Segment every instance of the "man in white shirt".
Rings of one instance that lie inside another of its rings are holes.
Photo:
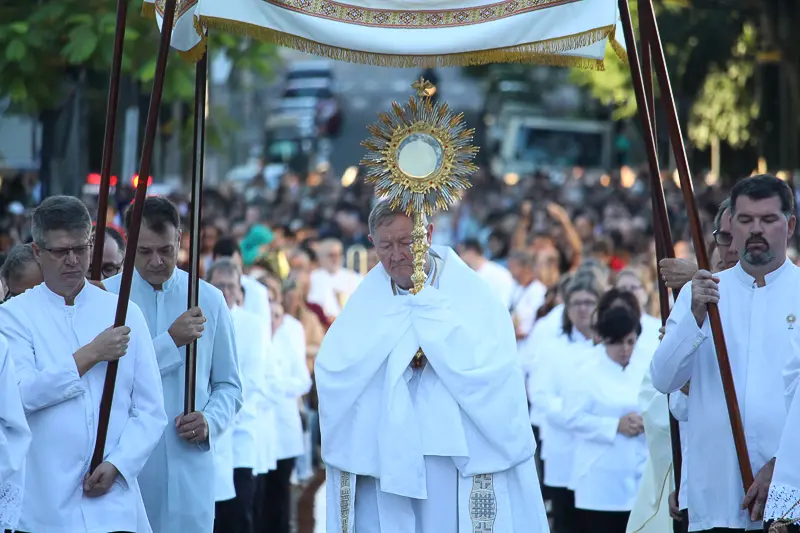
[[[244,300],[241,306],[244,310],[257,315],[261,318],[261,326],[265,332],[264,339],[266,343],[270,343],[271,331],[271,314],[269,294],[267,288],[251,276],[242,273],[240,277]],[[240,272],[243,272],[243,263],[241,249],[236,240],[229,237],[222,237],[215,243],[213,250],[213,260],[216,261],[223,258],[230,258],[238,267]]]
[[[314,270],[311,274],[309,301],[320,305],[327,316],[333,319],[338,316],[351,294],[355,291],[362,279],[359,274],[343,266],[344,254],[342,243],[335,239],[323,239],[318,245],[317,252],[320,268]]]
[[[218,447],[228,447],[222,453],[230,456],[230,468],[217,474],[232,478],[235,489],[235,498],[217,502],[214,533],[252,533],[254,529],[254,499],[256,488],[255,472],[259,463],[259,449],[270,436],[263,434],[262,417],[268,416],[271,409],[277,401],[278,387],[274,358],[269,353],[271,344],[265,341],[262,321],[259,316],[244,309],[242,305],[244,298],[239,267],[232,259],[223,258],[215,261],[207,273],[208,282],[221,291],[231,312],[236,338],[236,342],[242,386],[243,406],[237,415],[233,425],[217,443],[216,452]]]
[[[539,308],[544,304],[547,291],[545,285],[536,279],[536,259],[534,255],[526,251],[519,250],[511,253],[508,258],[508,268],[515,282],[511,298],[510,310],[515,329],[518,346],[522,346],[533,328]]]
[[[157,361],[144,317],[136,304],[130,303],[125,327],[112,328],[118,297],[86,282],[85,276],[90,258],[91,219],[87,209],[77,198],[58,196],[47,198],[34,212],[32,223],[33,244],[45,282],[0,306],[0,332],[6,337],[17,375],[20,396],[33,437],[26,462],[25,491],[18,529],[32,533],[140,531],[141,494],[136,480],[167,425]],[[108,361],[119,361],[103,463],[89,473]]]
[[[483,247],[477,239],[466,239],[459,247],[459,255],[464,262],[471,268],[476,271],[480,277],[486,281],[501,300],[506,307],[510,309],[511,303],[512,292],[514,288],[514,280],[510,272],[506,268],[491,261],[485,257]]]
[[[484,282],[448,247],[433,247],[426,258],[427,285],[416,295],[409,295],[414,264],[410,244],[413,221],[387,201],[376,205],[369,218],[370,236],[382,263],[368,274],[324,339],[315,366],[319,399],[323,459],[327,468],[327,532],[332,533],[461,533],[483,531],[498,533],[546,533],[548,527],[534,462],[535,444],[528,418],[525,388],[509,313]],[[429,244],[434,226],[427,225]],[[420,348],[425,356],[415,358]]]
[[[180,238],[180,220],[176,207],[164,197],[152,196],[145,200],[130,297],[143,311],[155,348],[164,391],[164,407],[174,426],[167,429],[139,477],[148,517],[155,533],[173,533],[177,531],[212,533],[215,501],[214,488],[214,462],[211,447],[231,424],[242,403],[242,396],[233,326],[228,308],[221,291],[200,279],[199,306],[186,311],[188,296],[188,274],[176,268]],[[184,416],[185,346],[197,339],[196,410]],[[118,275],[104,281],[106,288],[113,293],[119,293],[120,279]],[[126,227],[130,227],[133,205],[126,212]]]
[[[275,409],[276,433],[277,437],[276,456],[277,461],[276,468],[264,476],[260,503],[262,510],[259,533],[290,533],[291,477],[297,458],[305,453],[304,434],[300,411],[300,398],[310,391],[312,383],[305,356],[306,349],[304,328],[298,320],[284,312],[283,306],[273,301],[273,348],[279,370],[281,397]]]
[[[686,461],[690,479],[687,490],[690,531],[759,529],[786,413],[783,383],[783,369],[789,365],[797,333],[796,318],[800,313],[800,270],[786,259],[787,243],[795,228],[794,202],[791,190],[786,183],[773,176],[762,175],[740,180],[731,192],[732,246],[739,252],[740,262],[732,268],[714,275],[704,270],[696,272],[691,285],[682,291],[671,313],[664,338],[651,363],[653,386],[662,393],[676,392],[691,379],[691,389],[688,398],[688,439]],[[756,480],[746,493],[743,488],[706,309],[708,303],[718,303],[750,460]]]

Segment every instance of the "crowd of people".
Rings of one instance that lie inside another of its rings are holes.
[[[438,290],[411,311],[389,297],[410,291],[410,220],[375,198],[360,180],[346,188],[324,175],[286,175],[275,189],[257,178],[243,195],[225,186],[204,192],[200,245],[199,307],[189,309],[187,197],[147,197],[134,262],[126,326],[112,328],[131,219],[130,196],[123,190],[109,209],[99,280],[87,282],[93,241],[92,198],[49,197],[20,220],[0,271],[4,303],[0,307],[0,526],[28,533],[178,531],[235,532],[314,532],[315,496],[327,477],[327,531],[422,531],[458,531],[459,511],[448,491],[466,495],[474,531],[539,531],[549,527],[558,533],[668,531],[674,518],[691,531],[737,531],[772,524],[792,529],[800,494],[793,461],[798,449],[792,420],[800,416],[794,394],[798,355],[795,340],[797,269],[791,262],[795,218],[794,191],[772,175],[744,178],[729,193],[713,186],[698,194],[713,273],[697,269],[678,187],[664,179],[677,257],[656,267],[647,185],[623,171],[613,176],[588,176],[576,169],[567,174],[538,174],[511,186],[479,175],[457,205],[431,220],[428,283]],[[744,491],[705,306],[718,303],[756,481]],[[105,449],[99,465],[92,462],[107,362],[119,361]],[[196,410],[184,411],[186,347],[197,341]],[[670,447],[669,412],[680,422],[683,468],[675,491]],[[657,288],[660,275],[678,296],[665,330],[662,326]],[[391,375],[396,346],[407,345],[410,330],[421,351]],[[479,365],[467,372],[451,349]],[[389,386],[391,376],[409,385],[405,394]],[[471,492],[452,480],[470,473]],[[445,351],[437,335],[453,344]],[[379,356],[388,343],[386,365]]]

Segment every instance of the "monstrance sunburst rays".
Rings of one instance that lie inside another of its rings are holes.
[[[428,96],[412,96],[404,106],[393,101],[391,113],[379,113],[379,121],[367,127],[372,136],[361,144],[369,150],[361,163],[367,168],[366,182],[374,184],[378,196],[386,197],[394,207],[400,207],[410,215],[414,213],[424,213],[429,216],[438,210],[446,210],[457,198],[459,192],[472,186],[468,179],[477,169],[472,161],[479,149],[471,144],[475,129],[468,129],[464,121],[463,113],[456,113],[445,103],[433,103]],[[399,155],[400,149],[412,139],[431,136],[439,144],[435,154],[441,163],[430,173],[424,176],[412,176],[402,171]],[[413,85],[421,94],[433,94],[430,83],[421,80]]]

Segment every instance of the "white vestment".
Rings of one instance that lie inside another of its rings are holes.
[[[630,364],[625,367],[614,361],[606,354],[606,345],[600,344],[591,348],[582,357],[588,361],[579,368],[566,395],[565,417],[567,426],[577,440],[570,489],[575,491],[575,508],[602,511],[631,511],[647,456],[647,442],[644,434],[632,437],[618,433],[619,418],[638,411],[637,398],[645,367]]]
[[[304,328],[298,320],[288,314],[283,317],[283,322],[276,332],[273,341],[280,382],[281,396],[275,409],[276,431],[277,435],[276,450],[276,460],[300,457],[305,451],[305,445],[298,399],[310,391],[312,382],[306,361],[306,348]]]
[[[333,319],[340,314],[345,303],[356,289],[361,282],[362,276],[352,270],[342,267],[333,273],[321,268],[312,271],[310,277],[310,290],[308,301],[320,305],[328,318]]]
[[[794,372],[789,371],[785,376],[785,384],[791,396],[790,406],[781,440],[764,515],[764,520],[772,520],[783,519],[790,520],[795,524],[800,524],[800,395],[796,391],[798,380]],[[793,339],[793,350],[796,355],[800,355],[800,345]],[[795,364],[800,358],[791,361]]]
[[[260,326],[264,331],[265,342],[270,343],[272,330],[271,321],[271,310],[268,289],[254,278],[248,275],[242,274],[240,279],[244,294],[243,309],[259,316],[261,322]]]
[[[8,352],[8,344],[4,337],[0,334],[0,530],[16,528],[21,510],[24,487],[24,464],[31,439],[31,435],[20,398],[13,361]]]
[[[185,347],[177,348],[168,331],[174,321],[187,309],[188,293],[188,274],[176,268],[161,290],[156,290],[134,270],[130,299],[142,309],[153,340],[164,391],[164,406],[170,423],[139,477],[148,517],[155,533],[173,533],[179,531],[198,533],[211,533],[213,529],[215,494],[214,458],[210,448],[230,424],[241,407],[242,397],[234,332],[229,310],[221,291],[204,281],[200,280],[199,305],[206,320],[203,335],[197,345],[196,410],[203,413],[209,429],[209,440],[200,444],[188,442],[179,436],[174,421],[184,410]],[[103,281],[107,290],[118,293],[121,274]]]
[[[18,528],[24,531],[40,533],[134,531],[147,531],[146,521],[140,521],[141,498],[137,479],[167,425],[156,357],[144,317],[137,304],[129,304],[126,322],[131,331],[127,353],[119,361],[105,449],[104,460],[115,466],[120,474],[108,493],[98,498],[84,497],[82,486],[93,452],[107,363],[98,363],[80,377],[73,355],[113,324],[118,297],[86,282],[71,307],[43,283],[0,306],[0,331],[7,339],[17,374],[20,395],[32,435],[26,466],[23,506]]]
[[[510,308],[512,301],[512,295],[515,285],[514,279],[508,269],[492,261],[487,260],[480,268],[476,270],[479,276],[489,284],[493,291],[501,300],[506,307]]]
[[[433,283],[415,296],[395,295],[391,281],[381,264],[371,270],[325,337],[315,366],[319,396],[323,454],[328,470],[327,531],[341,533],[378,531],[396,533],[492,531],[496,533],[547,532],[548,527],[534,461],[535,444],[528,419],[524,382],[516,351],[513,327],[507,310],[484,282],[449,248],[432,247],[440,259],[434,260],[430,278]],[[428,362],[422,371],[413,372],[409,365],[420,346]]]
[[[749,511],[741,509],[744,492],[724,396],[718,363],[708,320],[699,328],[691,309],[691,289],[687,287],[680,295],[670,315],[665,336],[654,356],[651,366],[652,381],[656,389],[664,393],[676,391],[691,379],[691,389],[688,398],[688,434],[687,453],[683,460],[692,479],[687,488],[690,531],[720,528],[761,529],[761,522],[750,522]],[[784,425],[786,410],[783,369],[789,364],[800,327],[795,325],[796,317],[800,316],[800,269],[787,260],[781,267],[766,276],[766,285],[760,289],[740,264],[718,274],[720,295],[719,308],[752,469],[755,475],[776,454]]]
[[[566,402],[576,371],[590,360],[592,340],[585,337],[574,328],[571,335],[562,334],[540,347],[532,368],[529,374],[528,391],[532,412],[536,412],[540,418],[541,457],[543,462],[544,484],[551,487],[567,488],[571,480],[575,453],[576,441],[574,434],[566,425]]]

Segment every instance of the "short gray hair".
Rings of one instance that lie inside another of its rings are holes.
[[[211,282],[215,273],[218,272],[224,274],[230,274],[235,276],[240,280],[242,273],[239,267],[233,259],[228,257],[224,257],[217,260],[210,266],[206,274],[206,281]]]
[[[394,207],[392,206],[392,202],[388,200],[378,201],[371,211],[368,220],[368,227],[370,235],[374,235],[376,229],[384,225],[391,224],[398,215],[408,216],[405,211],[405,210],[398,206]],[[426,226],[428,223],[427,216],[423,216]]]
[[[0,269],[0,277],[4,282],[8,283],[11,278],[15,278],[21,274],[28,265],[33,264],[38,264],[33,248],[30,244],[17,244],[9,252],[4,263]]]
[[[722,201],[719,206],[713,222],[714,231],[719,231],[721,226],[721,221],[724,214],[727,211],[731,208],[731,201],[730,197]]]
[[[31,232],[34,242],[41,247],[46,246],[46,235],[52,231],[62,230],[71,233],[84,233],[88,240],[92,230],[92,221],[88,209],[82,201],[72,196],[52,196],[44,200],[33,212],[31,227]]]

